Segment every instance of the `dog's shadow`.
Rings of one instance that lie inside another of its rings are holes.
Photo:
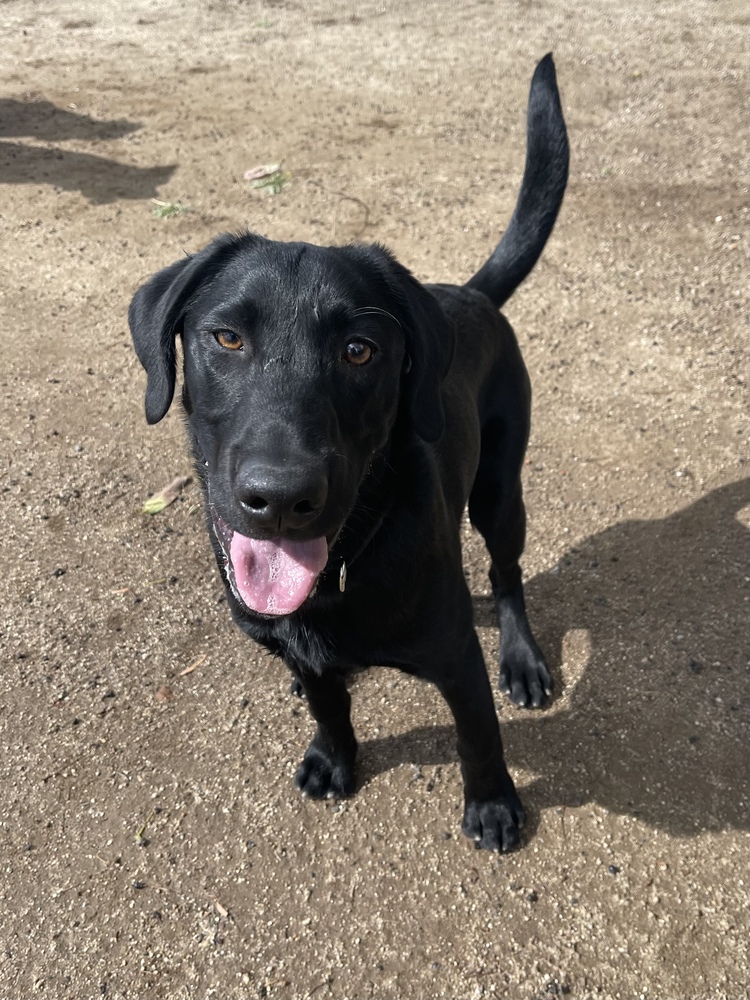
[[[144,199],[154,197],[159,186],[168,181],[175,169],[175,165],[142,167],[101,156],[91,152],[74,151],[58,147],[0,140],[0,183],[23,184],[49,184],[65,190],[78,191],[94,203],[104,204],[121,199]],[[47,143],[71,139],[94,144],[102,141],[120,138],[141,128],[140,123],[123,120],[98,120],[84,114],[59,107],[48,101],[23,101],[4,97],[0,102],[0,136],[4,140],[10,137],[34,140]]]
[[[683,510],[662,520],[622,522],[571,548],[554,568],[528,581],[526,588],[530,617],[554,672],[558,694],[549,711],[524,713],[501,706],[502,729],[509,766],[535,775],[530,782],[520,782],[523,797],[532,814],[545,807],[595,802],[617,813],[634,815],[649,824],[683,836],[707,830],[750,827],[747,803],[747,612],[743,579],[747,571],[748,533],[736,516],[750,501],[750,480],[742,480],[711,492]],[[456,763],[455,734],[450,726],[419,728],[398,736],[365,742],[362,747],[362,781],[405,762],[421,766]],[[590,651],[579,677],[562,686],[566,673],[563,640],[571,630],[585,630]],[[475,620],[479,628],[496,628],[491,598],[475,598]]]

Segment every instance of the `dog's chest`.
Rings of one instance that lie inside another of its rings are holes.
[[[241,623],[243,630],[272,653],[283,658],[290,668],[317,674],[328,668],[341,665],[342,659],[340,644],[328,631],[307,620],[302,620],[296,616],[292,618],[280,618],[274,621],[247,620]]]

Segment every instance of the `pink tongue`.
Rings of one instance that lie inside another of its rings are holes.
[[[267,615],[285,615],[297,610],[310,594],[317,578],[328,561],[328,549],[325,537],[300,542],[285,539],[263,540],[252,539],[235,532],[231,540],[229,553],[234,571],[236,587],[243,601],[251,610]]]

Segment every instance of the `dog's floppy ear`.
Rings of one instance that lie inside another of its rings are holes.
[[[184,291],[194,258],[185,258],[159,272],[137,291],[130,305],[128,317],[132,337],[137,355],[147,374],[147,386],[145,398],[146,418],[149,424],[156,423],[164,417],[171,404],[175,389],[176,363],[175,341],[181,304],[184,300]]]
[[[157,423],[165,416],[173,399],[176,376],[176,360],[175,337],[180,333],[184,310],[190,296],[208,275],[207,263],[230,245],[239,241],[234,237],[224,235],[195,255],[180,260],[157,273],[137,291],[131,303],[128,316],[131,333],[137,355],[147,374],[147,386],[145,398],[146,419],[149,424]]]
[[[406,344],[411,366],[405,377],[410,397],[410,409],[414,428],[419,436],[428,443],[436,442],[442,435],[445,423],[442,401],[442,384],[450,368],[455,346],[455,331],[435,297],[408,273],[407,289]]]
[[[450,368],[455,346],[455,332],[452,324],[435,298],[407,269],[394,260],[389,255],[392,270],[398,278],[399,317],[403,325],[410,368],[404,376],[413,426],[416,432],[425,442],[433,443],[442,436],[445,422],[442,401],[442,384]]]
[[[407,269],[397,261],[388,249],[378,243],[365,246],[350,246],[341,249],[348,261],[354,260],[379,277],[382,290],[386,292],[388,308],[396,317],[404,332],[408,365],[404,375],[404,390],[408,395],[409,408],[412,424],[417,434],[426,442],[433,443],[441,437],[445,424],[442,400],[442,384],[450,368],[455,346],[455,332],[453,326],[436,299]]]

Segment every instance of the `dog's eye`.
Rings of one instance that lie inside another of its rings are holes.
[[[242,349],[243,345],[242,339],[232,331],[224,330],[215,331],[213,335],[219,345],[226,349],[235,351]]]
[[[346,346],[344,352],[344,358],[349,364],[356,365],[364,365],[370,361],[374,353],[373,348],[365,342],[361,341],[350,341]]]

